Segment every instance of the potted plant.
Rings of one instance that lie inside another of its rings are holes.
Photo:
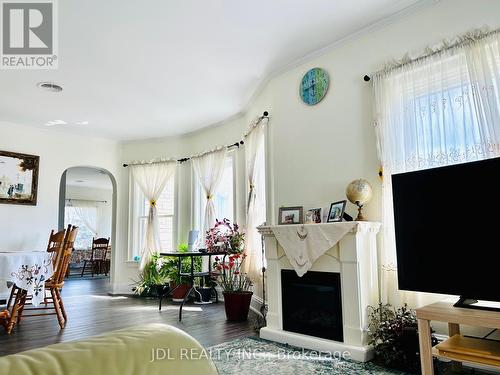
[[[215,272],[215,282],[221,287],[224,298],[225,309],[227,320],[232,321],[243,321],[247,319],[251,300],[253,293],[251,290],[252,284],[248,276],[241,271],[243,263],[247,254],[230,254],[227,260],[216,257],[214,266]]]
[[[376,307],[369,306],[369,332],[370,340],[369,344],[374,346],[375,354],[375,362],[383,366],[411,373],[418,373],[420,368],[418,333],[417,319],[414,312],[405,305],[397,310],[390,305],[381,303]],[[437,340],[433,335],[432,339],[433,345],[437,344]]]
[[[244,234],[240,232],[239,227],[236,223],[231,225],[230,221],[226,217],[222,221],[216,220],[216,224],[206,232],[206,247],[208,252],[225,251],[232,254],[241,253],[243,252],[244,240]]]
[[[178,265],[178,257],[168,257],[167,255],[166,260],[165,269],[167,277],[170,283],[170,287],[172,291],[172,300],[175,302],[182,302],[190,288],[189,282],[188,278],[179,274]],[[181,260],[181,273],[189,273],[191,268],[191,261],[189,257],[183,257]],[[202,261],[200,257],[194,257],[194,272],[201,272],[202,266]],[[188,251],[188,245],[182,242],[178,247],[178,252],[184,253]]]
[[[251,300],[253,294],[251,281],[246,274],[242,272],[242,268],[246,255],[243,251],[244,241],[244,234],[240,232],[239,228],[237,224],[232,225],[228,219],[220,221],[217,220],[215,226],[208,231],[206,243],[208,251],[213,251],[216,246],[226,250],[228,255],[221,258],[215,256],[214,269],[214,281],[221,287],[224,298],[226,316],[229,321],[242,321],[247,319]]]
[[[164,293],[168,286],[169,275],[166,268],[164,259],[157,253],[152,256],[151,261],[147,264],[142,272],[139,276],[139,281],[135,282],[135,285],[132,290],[140,296],[145,296],[156,297]]]

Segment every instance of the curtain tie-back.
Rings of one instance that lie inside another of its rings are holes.
[[[247,206],[247,210],[249,210],[252,199],[253,194],[255,186],[251,182],[249,187],[250,187],[248,195]]]
[[[207,200],[211,200],[213,197],[213,195],[208,195],[206,196]]]
[[[157,200],[151,199],[149,202],[149,203],[151,207],[155,207],[157,202],[155,201]]]

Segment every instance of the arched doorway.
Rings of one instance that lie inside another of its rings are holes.
[[[100,284],[109,289],[110,284],[113,280],[113,261],[115,257],[116,219],[116,180],[110,172],[103,168],[91,166],[75,166],[65,170],[61,176],[59,198],[59,229],[65,228],[69,223],[80,227],[70,265],[69,280],[100,280]],[[92,274],[92,265],[88,261],[90,257],[93,238],[110,238],[109,267],[106,271]],[[84,264],[86,269],[82,276]]]

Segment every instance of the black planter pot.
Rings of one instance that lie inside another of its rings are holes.
[[[153,290],[154,288],[154,292],[156,295],[156,297],[160,297],[165,295],[168,294],[170,288],[169,285],[154,285]]]
[[[196,302],[203,303],[207,303],[211,301],[212,292],[212,288],[210,287],[197,287],[195,290]]]

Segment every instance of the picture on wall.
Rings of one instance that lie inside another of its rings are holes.
[[[301,206],[298,206],[294,207],[280,207],[279,212],[279,223],[280,225],[289,224],[302,224],[303,222],[303,207]]]
[[[338,222],[342,221],[347,201],[346,200],[342,200],[342,201],[335,202],[331,204],[330,209],[328,215],[327,222]]]
[[[16,153],[4,151],[0,151],[0,203],[9,204],[13,204],[36,205],[37,201],[37,189],[39,160],[39,156]]]

